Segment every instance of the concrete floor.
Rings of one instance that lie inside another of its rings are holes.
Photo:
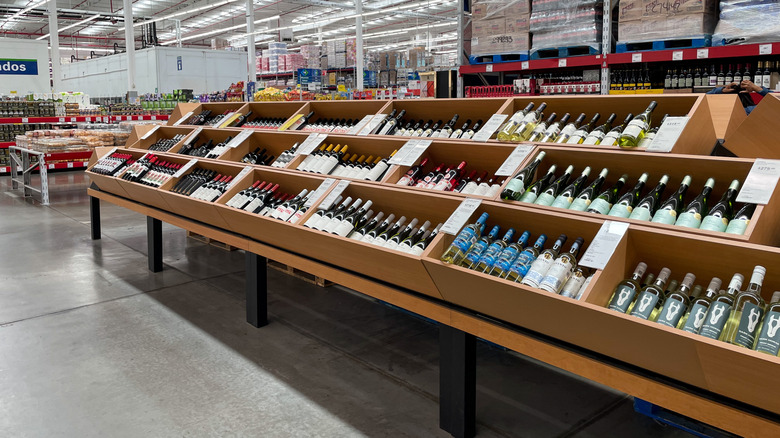
[[[0,363],[0,437],[146,437],[211,436],[274,437],[447,437],[438,427],[438,330],[435,325],[338,287],[320,288],[270,269],[269,326],[257,330],[245,323],[243,296],[243,252],[229,252],[185,238],[184,231],[164,224],[164,272],[153,274],[146,269],[146,218],[104,202],[102,209],[103,240],[90,241],[86,180],[82,172],[50,174],[52,204],[47,208],[12,191],[7,177],[0,178]],[[689,435],[633,413],[631,397],[529,359],[482,343],[478,347],[478,437],[681,437]]]

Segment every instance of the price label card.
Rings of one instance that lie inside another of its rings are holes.
[[[72,122],[76,122],[77,118],[75,117],[71,117],[70,120]]]
[[[318,206],[319,209],[329,209],[337,199],[349,185],[351,181],[340,180],[336,186]]]
[[[53,164],[48,164],[47,167],[49,169],[54,169],[55,167],[55,165]]]
[[[632,56],[632,63],[641,63],[642,61],[642,53],[633,53]]]
[[[198,159],[191,159],[190,161],[183,166],[176,172],[173,174],[172,178],[178,178],[182,176],[191,168],[198,162]]]
[[[582,257],[580,261],[580,266],[584,266],[600,270],[604,268],[612,256],[617,246],[623,237],[630,224],[624,222],[606,221],[602,226]]]
[[[243,178],[253,170],[253,166],[245,166],[239,174],[233,179],[231,181],[226,187],[226,191],[230,189],[233,185],[235,185],[237,181],[241,180]]]
[[[530,153],[534,149],[534,145],[518,145],[507,158],[495,173],[496,176],[510,176]]]
[[[321,133],[311,133],[297,149],[296,155],[308,155],[314,151],[327,137],[327,134]]]
[[[315,202],[321,198],[328,189],[334,184],[336,180],[332,178],[326,178],[320,185],[317,189],[309,195],[305,204],[305,207],[311,207]]]
[[[493,65],[491,64],[487,64],[485,67],[485,71],[488,72],[493,72]]]
[[[151,120],[154,121],[158,120],[157,119],[157,117],[155,116],[151,116]]]
[[[87,122],[91,122],[92,120],[92,118],[90,117],[86,117],[85,120]]]
[[[705,59],[709,58],[709,50],[706,48],[702,49],[697,49],[697,59]]]
[[[194,112],[190,111],[181,118],[174,123],[173,126],[178,126],[180,125],[191,118]]]
[[[524,70],[525,70],[529,68],[529,61],[522,61],[521,64],[521,69]]]
[[[59,119],[58,119],[60,123],[64,123],[66,121],[64,117],[59,117]]]
[[[347,132],[347,134],[351,135],[355,135],[359,133],[374,117],[376,115],[366,115],[355,125],[350,128]]]
[[[565,58],[560,58],[558,61],[558,67],[566,67],[567,65],[567,59]]]
[[[485,142],[491,138],[492,136],[507,118],[509,116],[505,114],[494,114],[472,138],[474,141]]]
[[[23,118],[22,119],[22,123],[27,123],[29,122],[29,118],[25,117]]]
[[[408,140],[388,162],[390,164],[405,166],[412,166],[432,143],[432,140]]]
[[[472,215],[480,205],[482,201],[481,199],[467,198],[462,201],[461,203],[451,215],[441,228],[441,232],[453,235],[457,235]]]
[[[364,136],[368,135],[381,123],[389,116],[385,114],[377,114],[356,134],[359,136]]]
[[[158,125],[159,126],[154,126],[151,130],[147,131],[141,138],[141,140],[144,140],[148,138],[152,135],[158,130],[160,126]]]
[[[185,138],[184,143],[185,145],[189,145],[193,143],[199,136],[203,129],[203,127],[198,127]]]
[[[686,125],[689,119],[686,115],[681,117],[667,117],[651,142],[647,149],[648,152],[670,152]]]
[[[115,153],[118,148],[116,147],[115,147],[109,151],[105,154],[99,156],[98,158],[101,159],[105,157],[109,157],[110,156],[114,153]]]
[[[774,191],[780,177],[780,160],[756,159],[737,197],[738,202],[764,205],[768,203]]]
[[[234,148],[238,146],[250,136],[255,131],[250,128],[245,128],[225,146],[229,148]]]
[[[759,55],[771,55],[772,53],[772,45],[771,43],[769,44],[763,44],[759,45]]]
[[[676,61],[680,61],[683,60],[683,51],[673,51],[672,54],[672,60]]]
[[[69,168],[69,169],[74,167],[74,163],[72,162],[67,162],[67,168]]]

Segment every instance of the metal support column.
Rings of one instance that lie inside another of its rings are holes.
[[[441,323],[439,327],[440,359],[440,427],[456,438],[472,438],[475,434],[476,386],[476,340],[475,336]]]
[[[355,72],[356,88],[360,91],[364,90],[363,72],[364,68],[363,34],[363,19],[362,15],[363,9],[363,4],[362,0],[355,0],[356,10],[356,67]]]
[[[163,270],[163,255],[162,232],[162,222],[158,219],[151,217],[147,217],[147,231],[148,253],[148,267],[151,272],[159,272]]]
[[[608,0],[603,2],[603,17],[602,40],[602,59],[600,89],[600,94],[605,95],[609,94],[610,84],[610,69],[607,62],[607,55],[611,52],[612,32],[611,18],[612,4],[612,0]]]
[[[124,10],[125,38],[127,62],[128,82],[128,91],[132,92],[136,90],[136,65],[134,39],[133,17],[132,12],[132,0],[124,0],[123,5]]]
[[[247,31],[248,73],[247,85],[248,83],[257,81],[256,60],[256,45],[254,31],[255,33],[254,12],[254,0],[246,0],[246,11]],[[247,96],[249,101],[253,101],[251,96]]]
[[[100,240],[101,238],[100,208],[100,202],[99,198],[90,196],[90,217],[91,239],[94,240]]]
[[[267,309],[267,260],[266,258],[247,251],[246,254],[246,312],[247,322],[255,327],[262,327],[268,324]]]
[[[457,74],[457,85],[456,98],[464,98],[463,91],[464,90],[463,83],[463,79],[459,69],[460,65],[465,65],[466,61],[466,57],[464,55],[464,36],[465,20],[464,16],[465,6],[465,0],[458,0],[457,27],[457,48],[456,65],[458,69]]]
[[[52,89],[54,93],[60,91],[61,81],[61,64],[59,50],[59,42],[56,0],[49,0],[48,7],[49,44],[51,48],[50,51],[50,55],[52,74]]]

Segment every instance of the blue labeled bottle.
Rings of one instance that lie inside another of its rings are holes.
[[[481,235],[488,217],[488,213],[483,213],[475,223],[468,225],[462,229],[453,242],[443,255],[440,260],[446,263],[459,264],[465,257],[471,247]]]
[[[518,256],[510,268],[503,277],[511,281],[516,282],[522,280],[533,262],[543,250],[547,237],[545,234],[541,234],[533,246],[525,249]]]

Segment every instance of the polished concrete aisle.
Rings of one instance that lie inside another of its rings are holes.
[[[153,274],[146,269],[146,218],[121,208],[103,203],[103,240],[90,241],[85,177],[81,172],[51,174],[52,204],[46,208],[11,190],[7,176],[0,181],[0,437],[446,437],[438,427],[438,327],[398,310],[337,287],[319,288],[270,269],[269,326],[257,330],[244,322],[243,252],[228,252],[186,238],[183,230],[164,225],[164,272]],[[489,345],[478,345],[478,437],[681,437],[690,436],[634,413],[630,397]]]

